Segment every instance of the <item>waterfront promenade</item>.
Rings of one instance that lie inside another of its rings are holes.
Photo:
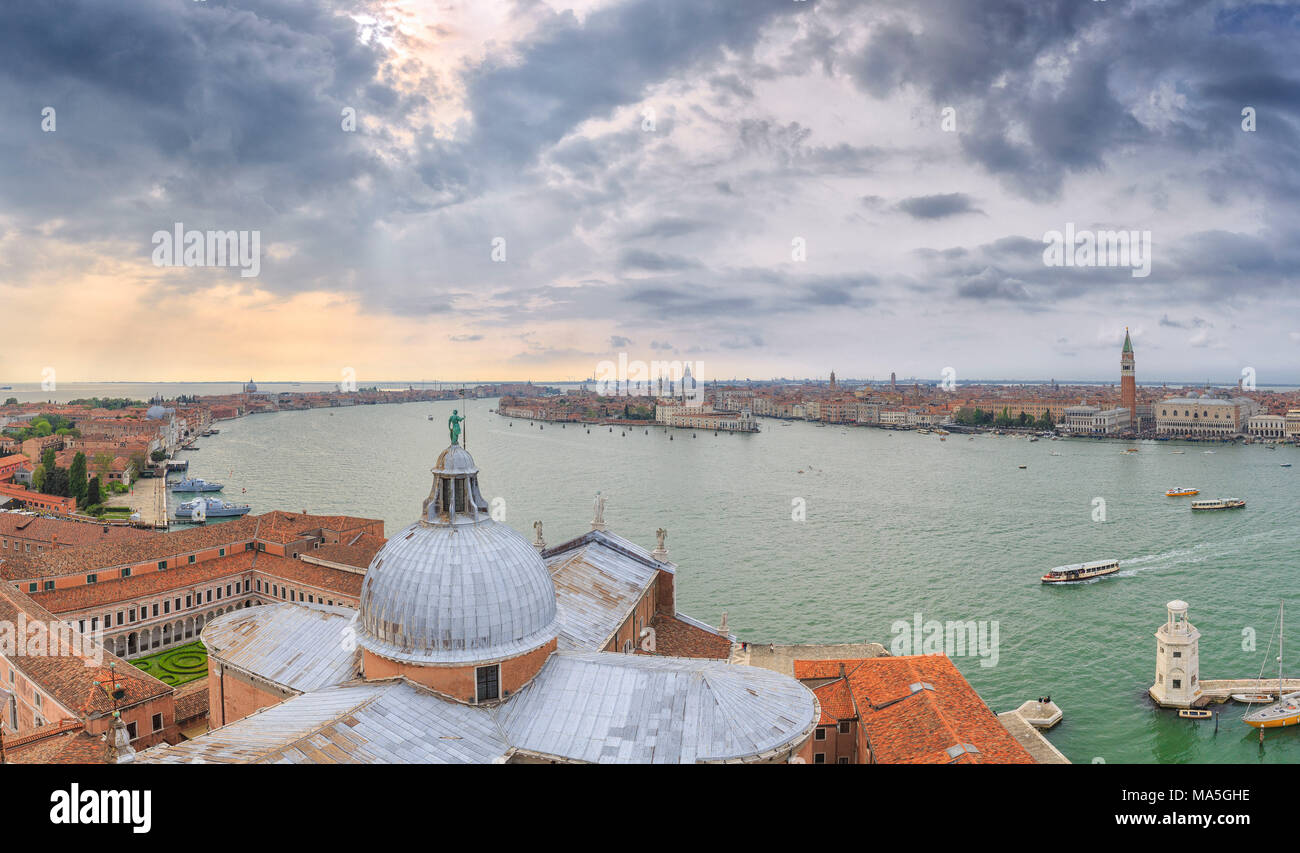
[[[167,525],[167,494],[165,477],[140,478],[135,482],[130,492],[112,497],[105,501],[105,506],[127,506],[140,515],[139,522],[156,527]]]

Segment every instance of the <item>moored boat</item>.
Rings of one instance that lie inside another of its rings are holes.
[[[1202,709],[1179,709],[1178,714],[1179,718],[1192,719],[1208,719],[1212,717],[1212,713],[1208,710]]]
[[[1245,499],[1227,498],[1214,499],[1193,501],[1190,508],[1194,511],[1211,511],[1244,508],[1246,503]]]
[[[1188,487],[1175,487],[1166,491],[1166,496],[1171,497],[1175,497],[1190,496],[1199,494],[1199,489]]]
[[[1051,570],[1040,579],[1044,583],[1059,583],[1076,582],[1112,574],[1119,571],[1120,565],[1119,560],[1109,559],[1061,566]]]
[[[177,507],[174,518],[181,521],[201,522],[211,518],[239,517],[248,513],[252,508],[246,504],[235,504],[214,498],[198,498],[181,504]]]
[[[210,483],[200,478],[192,478],[188,477],[170,485],[171,492],[214,492],[223,490],[223,485],[218,483]]]
[[[1242,718],[1245,723],[1255,728],[1287,727],[1300,723],[1300,691],[1287,694],[1283,693],[1283,677],[1284,603],[1280,603],[1278,625],[1278,687],[1279,699],[1274,703],[1250,713]]]
[[[1274,698],[1273,694],[1261,693],[1243,693],[1239,694],[1231,694],[1231,697],[1234,701],[1246,704],[1260,704],[1273,702]]]

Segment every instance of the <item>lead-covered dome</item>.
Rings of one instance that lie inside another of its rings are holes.
[[[555,591],[548,570],[535,548],[518,532],[492,519],[480,494],[474,460],[462,446],[452,445],[441,454],[433,471],[434,483],[421,519],[390,539],[373,560],[363,581],[358,622],[358,643],[370,652],[400,662],[419,664],[465,664],[508,659],[539,649],[554,640],[558,633]]]

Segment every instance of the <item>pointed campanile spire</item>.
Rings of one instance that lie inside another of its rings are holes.
[[[1135,358],[1128,327],[1126,327],[1121,359],[1121,407],[1129,411],[1129,422],[1128,429],[1133,432],[1139,432],[1141,427],[1136,409],[1136,395]]]

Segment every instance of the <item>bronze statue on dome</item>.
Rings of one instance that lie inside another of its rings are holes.
[[[458,410],[454,410],[448,421],[451,443],[454,445],[459,443],[460,435],[462,430],[461,423],[466,419],[458,414]]]

